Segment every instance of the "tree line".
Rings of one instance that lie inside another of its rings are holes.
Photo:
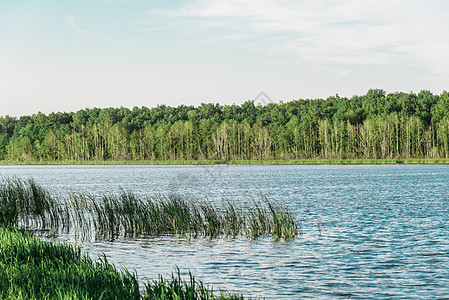
[[[364,95],[347,98],[336,95],[325,99],[303,99],[257,106],[252,100],[239,105],[202,104],[198,107],[181,105],[176,107],[162,105],[152,108],[143,107],[125,108],[88,108],[75,112],[39,113],[18,118],[7,116],[0,117],[0,160],[21,161],[94,161],[145,160],[256,160],[329,159],[443,158],[449,158],[449,92],[434,95],[429,91],[422,91],[417,94],[400,92],[388,93],[379,89],[372,89]]]

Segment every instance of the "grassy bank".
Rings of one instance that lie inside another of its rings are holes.
[[[0,226],[0,299],[7,299],[244,299],[241,295],[231,294],[224,292],[215,293],[191,275],[189,281],[184,281],[181,277],[179,272],[172,275],[171,279],[167,280],[161,277],[157,280],[145,284],[143,294],[139,289],[139,282],[136,274],[130,272],[126,269],[119,270],[104,258],[94,261],[81,252],[80,248],[65,244],[57,244],[43,241],[15,229],[7,229]]]
[[[449,164],[449,159],[445,158],[411,158],[407,159],[326,159],[282,160],[232,160],[228,161],[216,160],[166,160],[162,161],[146,160],[134,160],[112,161],[4,161],[0,161],[0,165],[221,165],[219,164],[226,165],[364,165],[387,164]]]
[[[257,164],[266,165],[369,165],[392,164],[449,164],[449,159],[432,159],[428,158],[426,159],[330,159],[308,160],[265,160],[261,161],[257,160],[242,160],[230,161],[226,164],[235,165],[259,165]]]
[[[119,271],[104,259],[94,263],[87,255],[82,255],[80,249],[66,244],[54,244],[33,238],[22,232],[0,228],[0,299],[43,299],[47,298],[74,299],[112,299],[116,297],[123,299],[141,299],[137,277],[124,270]]]
[[[209,165],[226,164],[226,161],[216,160],[166,160],[162,161],[148,160],[133,160],[111,161],[10,161],[0,160],[0,165]]]

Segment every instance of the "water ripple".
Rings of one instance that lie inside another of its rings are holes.
[[[251,200],[265,194],[272,200],[290,206],[301,221],[303,235],[291,242],[275,242],[270,239],[251,241],[244,239],[196,239],[188,241],[168,236],[151,239],[119,240],[108,242],[81,243],[82,247],[94,258],[104,253],[112,263],[136,270],[142,280],[157,279],[158,273],[168,277],[178,266],[185,277],[190,269],[193,275],[218,289],[223,288],[249,296],[265,297],[269,299],[314,299],[318,298],[343,299],[372,299],[449,298],[449,241],[448,237],[449,187],[449,166],[392,166],[0,166],[0,175],[7,176],[34,177],[39,183],[56,191],[64,192],[68,189],[86,191],[96,194],[118,191],[122,188],[143,195],[147,194],[175,192],[192,197],[207,198],[220,204],[223,199],[250,206]],[[60,240],[74,241],[70,236],[60,236]]]

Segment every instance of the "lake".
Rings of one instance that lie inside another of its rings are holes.
[[[43,186],[57,193],[64,193],[68,190],[89,192],[95,194],[118,192],[122,189],[143,195],[178,193],[188,197],[204,199],[219,203],[226,200],[250,206],[253,200],[266,196],[274,202],[288,206],[301,222],[303,234],[292,241],[276,242],[269,237],[252,241],[245,238],[201,238],[188,241],[167,236],[150,239],[121,239],[110,242],[76,242],[69,236],[61,236],[56,239],[78,244],[94,258],[104,253],[113,264],[136,270],[141,280],[157,279],[158,274],[169,275],[179,267],[184,276],[190,270],[194,276],[217,289],[223,288],[249,296],[264,297],[268,299],[330,298],[449,298],[449,166],[442,165],[306,166],[64,166],[7,166],[0,166],[0,176],[5,177],[15,175],[21,178],[32,177]]]

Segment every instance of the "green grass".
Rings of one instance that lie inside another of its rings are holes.
[[[163,299],[192,299],[213,300],[230,299],[234,300],[243,299],[243,295],[233,294],[221,290],[218,294],[211,289],[205,286],[202,282],[195,279],[193,275],[189,272],[190,281],[184,281],[181,277],[179,269],[178,269],[177,273],[173,273],[171,279],[167,280],[160,276],[159,280],[155,280],[146,285],[145,291],[146,299],[156,300]]]
[[[193,299],[243,299],[243,296],[222,291],[216,293],[190,274],[190,281],[184,281],[181,277],[179,271],[169,280],[162,278],[144,284],[143,292],[140,291],[138,277],[124,268],[119,270],[104,257],[95,262],[86,255],[82,254],[80,248],[65,244],[58,244],[42,241],[22,231],[0,227],[0,299],[7,299]]]
[[[217,160],[165,160],[161,161],[153,160],[104,161],[29,161],[25,162],[21,161],[0,161],[0,165],[215,165],[219,164],[234,165],[250,165],[254,164],[267,165],[338,165],[391,164],[449,164],[449,158],[414,158],[404,159],[398,158],[400,159],[311,159],[289,160],[231,160],[227,161]]]
[[[257,164],[266,165],[368,165],[391,164],[449,164],[449,159],[442,158],[438,159],[428,158],[422,159],[418,159],[412,158],[414,159],[321,159],[299,160],[238,160],[228,161],[227,164],[234,165],[253,165],[251,164],[259,165]]]
[[[66,244],[55,244],[41,241],[16,230],[8,230],[0,227],[0,298],[5,299],[120,299],[140,299],[139,283],[136,275],[124,270],[119,271],[104,258],[96,262],[92,261],[87,255],[82,255],[80,249]]]
[[[1,160],[0,165],[205,165],[226,164],[226,161],[216,160],[131,160],[113,161],[109,160],[105,161],[96,161],[92,160],[88,161],[15,161]]]

